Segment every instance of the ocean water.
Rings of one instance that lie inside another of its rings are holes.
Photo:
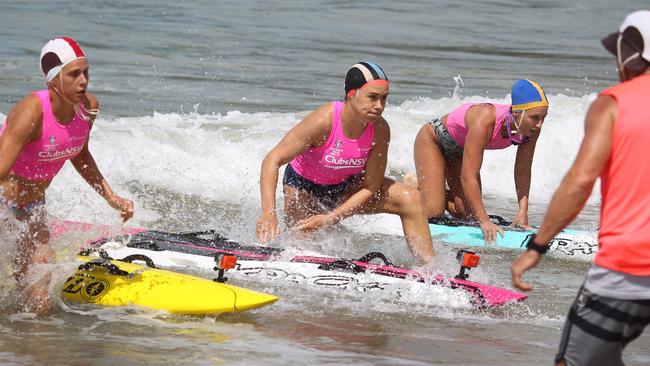
[[[512,81],[524,77],[538,81],[546,89],[551,106],[534,159],[530,221],[539,225],[551,196],[575,157],[582,135],[585,112],[600,90],[618,81],[614,60],[600,45],[599,39],[617,29],[625,14],[640,6],[635,2],[491,0],[478,3],[451,1],[244,1],[180,0],[173,3],[150,0],[1,2],[0,113],[3,119],[21,97],[44,86],[37,61],[41,46],[52,36],[67,35],[76,39],[86,51],[91,65],[91,91],[100,99],[101,113],[93,129],[90,148],[103,173],[118,193],[135,200],[136,214],[128,226],[173,230],[218,229],[237,241],[254,241],[254,227],[259,211],[259,171],[262,158],[292,126],[320,104],[343,96],[343,77],[348,67],[361,59],[380,63],[393,83],[385,115],[392,129],[388,174],[396,179],[413,170],[413,140],[422,123],[468,101],[507,102]],[[4,271],[0,293],[0,365],[53,364],[191,364],[300,365],[304,364],[419,365],[551,365],[564,318],[590,263],[549,257],[527,276],[537,287],[526,302],[491,311],[473,311],[444,298],[422,297],[407,303],[333,291],[315,292],[311,288],[247,281],[243,285],[277,294],[282,299],[272,306],[245,313],[204,318],[180,317],[137,309],[74,309],[59,301],[52,316],[38,319],[21,311],[11,296],[11,281],[6,269],[13,239],[2,235],[0,244],[7,255],[0,262]],[[377,215],[351,218],[304,244],[285,238],[275,245],[305,245],[329,255],[354,257],[378,249],[405,266],[413,266],[396,217]],[[52,217],[119,226],[119,218],[70,166],[66,166],[49,190],[47,208]],[[487,152],[481,173],[489,211],[510,217],[516,212],[513,172],[514,150]],[[473,279],[504,287],[510,287],[509,265],[518,252],[484,250]],[[54,243],[59,260],[53,294],[73,268],[72,255],[85,236]],[[625,360],[628,365],[650,365],[650,337],[646,334],[627,348]],[[598,226],[599,190],[596,186],[586,208],[572,226],[592,230]],[[437,247],[445,270],[452,274],[452,248]]]

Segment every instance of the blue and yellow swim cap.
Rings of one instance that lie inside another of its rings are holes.
[[[520,79],[515,82],[512,88],[511,96],[512,102],[512,110],[515,111],[527,110],[538,107],[548,107],[548,102],[544,90],[536,83],[527,79]]]

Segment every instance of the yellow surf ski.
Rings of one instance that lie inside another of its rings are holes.
[[[110,306],[136,305],[169,312],[176,314],[203,315],[242,311],[267,305],[277,301],[278,297],[189,275],[119,261],[80,256],[77,258],[84,262],[73,276],[67,279],[63,289],[63,296],[70,301]]]

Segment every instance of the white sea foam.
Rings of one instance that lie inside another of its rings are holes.
[[[259,173],[261,161],[286,132],[306,115],[305,111],[293,113],[244,113],[233,111],[224,114],[155,114],[148,116],[97,120],[93,129],[90,148],[101,170],[116,191],[128,197],[135,196],[137,215],[132,223],[147,222],[171,213],[144,208],[137,196],[158,189],[186,196],[193,196],[197,200],[241,207],[245,217],[252,216],[250,224],[259,211]],[[584,114],[595,95],[577,97],[561,95],[549,95],[550,108],[536,151],[532,174],[531,203],[547,203],[576,156],[583,133]],[[395,105],[388,105],[384,115],[391,125],[392,139],[389,155],[389,171],[401,173],[414,171],[413,156],[413,141],[419,128],[430,118],[443,115],[462,103],[488,100],[480,96],[460,97],[455,92],[452,97],[436,99],[418,98]],[[119,217],[83,181],[68,163],[48,192],[48,211],[56,216],[79,220],[119,224]],[[516,147],[503,150],[486,152],[481,173],[485,195],[505,199],[515,200],[513,169]],[[597,205],[598,189],[597,185],[588,203]],[[397,220],[388,220],[396,231],[400,229]],[[507,103],[507,96],[492,101]]]

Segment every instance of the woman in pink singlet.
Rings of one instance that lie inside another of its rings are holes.
[[[265,158],[262,165],[260,183],[262,203],[262,212],[257,222],[256,232],[258,240],[262,242],[276,239],[279,235],[275,196],[279,168],[288,162],[283,179],[284,193],[284,218],[287,226],[305,232],[317,230],[337,223],[347,217],[357,214],[390,213],[400,215],[407,244],[419,263],[434,268],[434,254],[431,238],[418,190],[385,177],[390,130],[387,122],[382,116],[388,94],[389,84],[384,72],[378,65],[368,62],[359,62],[348,70],[345,81],[346,99],[342,102],[337,101],[323,105],[290,130]]]
[[[66,37],[60,37],[51,40],[43,47],[40,58],[41,69],[47,79],[47,89],[32,93],[23,98],[9,113],[5,123],[0,129],[0,209],[11,212],[24,228],[18,239],[14,261],[17,286],[24,297],[26,309],[41,314],[49,312],[51,305],[48,292],[49,275],[40,277],[35,268],[40,264],[52,262],[55,256],[49,246],[49,232],[45,219],[45,192],[66,161],[70,160],[83,179],[107,201],[110,206],[120,211],[122,219],[126,222],[133,214],[133,203],[115,194],[100,172],[88,148],[89,133],[98,112],[98,103],[95,97],[86,91],[88,83],[88,64],[84,52],[74,40]]]
[[[465,219],[473,219],[479,221],[486,243],[495,243],[497,232],[503,236],[503,229],[490,220],[482,201],[480,174],[484,151],[490,149],[503,149],[513,145],[518,145],[514,173],[515,183],[519,206],[518,214],[511,224],[528,229],[528,199],[531,175],[531,166],[537,139],[548,110],[548,101],[542,88],[536,83],[525,79],[516,81],[511,92],[512,104],[470,103],[462,105],[443,117],[434,119],[422,126],[415,140],[414,155],[419,187],[427,217],[431,219],[441,217],[444,213],[445,209],[453,216]]]

